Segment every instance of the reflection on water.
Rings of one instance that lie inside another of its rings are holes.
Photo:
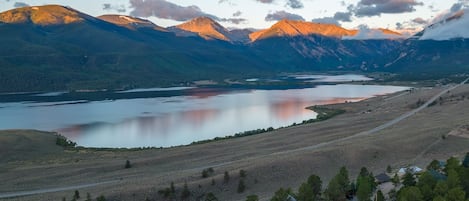
[[[225,92],[221,93],[214,90],[194,89],[187,92],[186,96],[150,98],[146,99],[127,99],[112,101],[89,102],[84,104],[50,104],[46,107],[29,107],[41,104],[33,103],[16,103],[0,104],[0,129],[33,129],[58,131],[80,145],[92,147],[144,147],[148,146],[165,147],[186,144],[196,141],[229,135],[244,131],[272,127],[276,128],[301,122],[307,119],[315,118],[316,114],[304,108],[314,105],[352,101],[356,101],[376,95],[408,89],[404,87],[384,86],[349,85],[327,85],[314,88],[283,90],[252,90]]]
[[[291,76],[296,79],[303,80],[308,80],[305,82],[342,82],[361,81],[370,81],[374,79],[361,75],[351,74],[347,74],[345,75],[295,75]]]

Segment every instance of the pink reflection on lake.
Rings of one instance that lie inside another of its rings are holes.
[[[23,103],[16,103],[0,104],[0,129],[32,129],[57,131],[83,146],[92,147],[167,147],[188,144],[197,141],[232,135],[236,133],[262,128],[286,126],[316,117],[316,113],[305,108],[310,106],[356,101],[375,96],[408,89],[407,87],[358,85],[345,85],[326,85],[302,89],[274,90],[253,90],[231,91],[215,89],[203,89],[195,88],[187,90],[183,96],[163,97],[140,99],[124,99],[113,101],[106,101],[88,102],[81,104]]]

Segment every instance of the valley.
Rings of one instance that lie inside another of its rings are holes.
[[[78,7],[99,9],[83,11],[64,5],[29,6],[28,2],[0,2],[0,6],[9,5],[10,10],[0,8],[0,181],[0,201],[70,200],[125,201],[129,200],[286,201],[294,197],[300,201],[326,200],[337,201],[353,200],[367,201],[379,193],[373,185],[386,173],[385,177],[401,174],[402,183],[394,177],[379,187],[388,197],[379,200],[406,201],[405,196],[424,194],[425,198],[414,200],[459,201],[469,198],[469,121],[469,33],[469,2],[459,0],[449,9],[441,12],[435,5],[417,1],[361,1],[347,5],[344,0],[334,15],[317,18],[316,14],[329,15],[328,11],[315,11],[313,19],[306,19],[292,11],[304,11],[304,6],[319,3],[298,0],[274,1],[252,1],[241,4],[263,6],[266,15],[264,21],[254,14],[248,20],[246,10],[214,15],[200,8],[206,1],[185,5],[166,0],[131,0],[124,4],[67,2]],[[316,189],[302,182],[307,180],[326,189],[320,198],[300,195]],[[417,12],[423,14],[422,8],[433,14],[432,19],[406,18],[398,14]],[[213,12],[219,12],[218,8],[235,9],[238,3],[220,0]],[[264,28],[244,28],[260,21]],[[322,178],[322,183],[314,180],[313,174]],[[466,155],[463,164],[451,157],[461,159]],[[268,7],[288,10],[265,10]],[[356,183],[347,180],[358,176]]]
[[[469,102],[465,97],[469,92],[468,85],[463,85],[442,94],[437,104],[428,105],[409,117],[378,130],[373,129],[415,109],[414,104],[419,100],[428,100],[451,86],[415,89],[411,92],[382,96],[359,102],[328,105],[327,107],[347,110],[346,113],[326,121],[286,128],[263,134],[190,146],[149,150],[63,149],[54,145],[55,136],[50,133],[39,133],[35,131],[2,131],[2,143],[9,139],[20,143],[13,147],[8,143],[1,148],[12,151],[2,154],[2,178],[6,178],[11,182],[2,185],[0,195],[12,192],[90,184],[119,180],[88,188],[82,188],[79,192],[89,192],[95,196],[103,194],[108,198],[120,200],[137,199],[162,199],[157,191],[168,187],[172,181],[179,190],[185,181],[194,194],[213,192],[219,199],[242,200],[249,194],[258,194],[262,200],[268,200],[274,191],[280,187],[297,187],[305,175],[315,174],[321,175],[327,182],[342,164],[351,170],[352,175],[356,174],[360,167],[365,166],[375,173],[383,172],[387,165],[397,168],[409,165],[423,165],[434,159],[442,159],[467,152],[467,139],[458,135],[449,135],[452,131],[466,124],[466,106]],[[240,169],[247,170],[246,193],[236,193],[236,182],[222,184],[223,172],[228,171],[234,176]],[[59,199],[72,194],[73,190],[61,191],[15,198],[15,200]],[[209,178],[201,178],[202,170],[212,167],[216,173]],[[372,135],[355,135],[368,130],[374,130]],[[131,161],[132,168],[124,169],[125,160]],[[212,177],[216,182],[215,187],[210,184]],[[399,146],[402,144],[413,144],[413,146]],[[40,146],[39,150],[32,145]],[[30,147],[24,149],[18,147]]]

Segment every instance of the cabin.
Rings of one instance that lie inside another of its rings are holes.
[[[375,181],[377,184],[381,184],[386,183],[391,181],[391,179],[387,174],[383,173],[379,174],[375,176]]]

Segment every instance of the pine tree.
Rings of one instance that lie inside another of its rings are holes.
[[[381,190],[378,190],[377,192],[375,201],[385,201],[385,199],[384,195]]]
[[[238,185],[237,193],[238,191],[238,193],[242,193],[244,192],[246,187],[243,179],[240,179]]]
[[[184,200],[188,199],[190,197],[191,193],[188,188],[187,183],[188,182],[185,182],[183,188],[182,192],[181,193],[181,199]]]
[[[78,190],[75,190],[73,198],[74,199],[76,200],[80,198],[80,195]]]
[[[406,172],[403,178],[403,182],[402,182],[405,187],[414,186],[416,185],[416,182],[414,176],[411,172]]]
[[[224,176],[224,182],[225,184],[229,182],[230,178],[228,171],[225,171]]]

